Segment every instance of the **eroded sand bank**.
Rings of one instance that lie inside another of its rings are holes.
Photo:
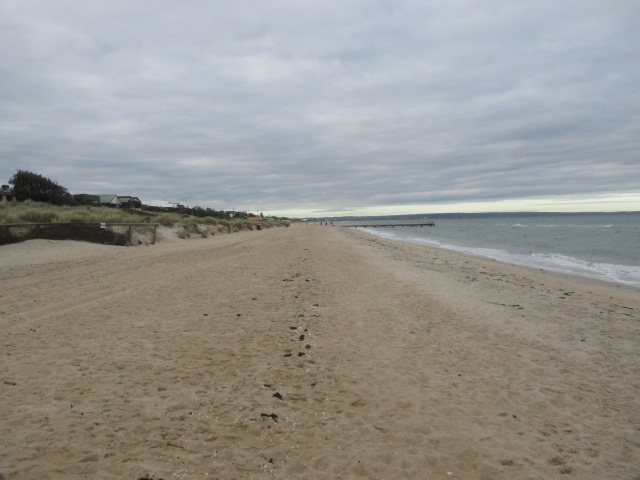
[[[640,477],[640,332],[640,293],[636,289],[562,277],[371,237],[349,229],[298,225],[294,227],[127,248],[64,242],[35,241],[0,247],[0,341],[2,368],[0,382],[0,479],[137,479],[146,475],[167,479],[239,478],[514,479],[631,479]]]

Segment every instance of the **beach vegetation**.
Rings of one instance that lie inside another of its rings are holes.
[[[111,208],[100,206],[81,205],[83,206],[56,205],[28,200],[26,201],[0,205],[0,223],[119,223],[155,223],[151,217],[140,215],[131,210]]]
[[[161,225],[167,227],[172,228],[179,220],[175,214],[164,214],[157,217],[156,218],[156,222]]]
[[[151,212],[135,209],[119,209],[96,205],[57,205],[29,200],[24,201],[0,204],[0,224],[41,223],[147,223],[158,224],[172,228],[180,225],[194,233],[202,234],[205,230],[207,235],[213,232],[226,232],[231,233],[246,230],[254,230],[258,223],[262,229],[284,225],[279,221],[265,221],[255,222],[240,218],[228,219],[213,217],[203,217],[173,212]],[[211,227],[194,231],[198,225]]]
[[[13,193],[17,201],[33,200],[33,201],[50,203],[56,205],[71,205],[75,203],[73,197],[66,188],[60,185],[56,182],[39,174],[24,170],[18,170],[9,181],[9,184],[13,185]]]

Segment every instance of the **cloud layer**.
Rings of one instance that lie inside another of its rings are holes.
[[[95,2],[75,0],[6,0],[0,4],[0,174],[7,179],[20,167],[50,176],[76,193],[136,194],[148,203],[164,199],[202,206],[273,211],[293,209],[337,211],[379,206],[396,207],[546,196],[640,192],[640,54],[637,46],[640,6],[635,0],[542,2],[376,0],[322,2],[237,0],[175,2],[154,0]]]

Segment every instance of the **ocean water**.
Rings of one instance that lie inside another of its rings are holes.
[[[490,258],[505,262],[621,283],[640,287],[640,213],[620,214],[595,214],[532,216],[514,216],[494,218],[478,218],[434,219],[436,225],[432,227],[407,227],[359,228],[364,231],[385,238],[421,245],[438,247]],[[412,223],[418,221],[406,222],[385,221],[380,223]]]

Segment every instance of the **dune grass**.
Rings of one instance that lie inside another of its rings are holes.
[[[89,205],[69,206],[59,206],[43,203],[28,201],[22,202],[0,204],[0,224],[39,223],[155,223],[168,227],[183,226],[187,236],[191,233],[198,233],[205,236],[216,231],[225,231],[229,233],[254,229],[255,223],[244,219],[225,220],[212,217],[198,217],[167,212],[149,212]],[[268,228],[284,225],[281,221],[260,221],[261,228]],[[200,225],[218,227],[213,229],[197,227]]]
[[[4,204],[0,206],[0,223],[99,223],[103,222],[110,223],[155,223],[151,217],[134,214],[129,211],[104,207],[83,205],[79,206],[59,206],[27,200],[27,201],[10,204]]]

